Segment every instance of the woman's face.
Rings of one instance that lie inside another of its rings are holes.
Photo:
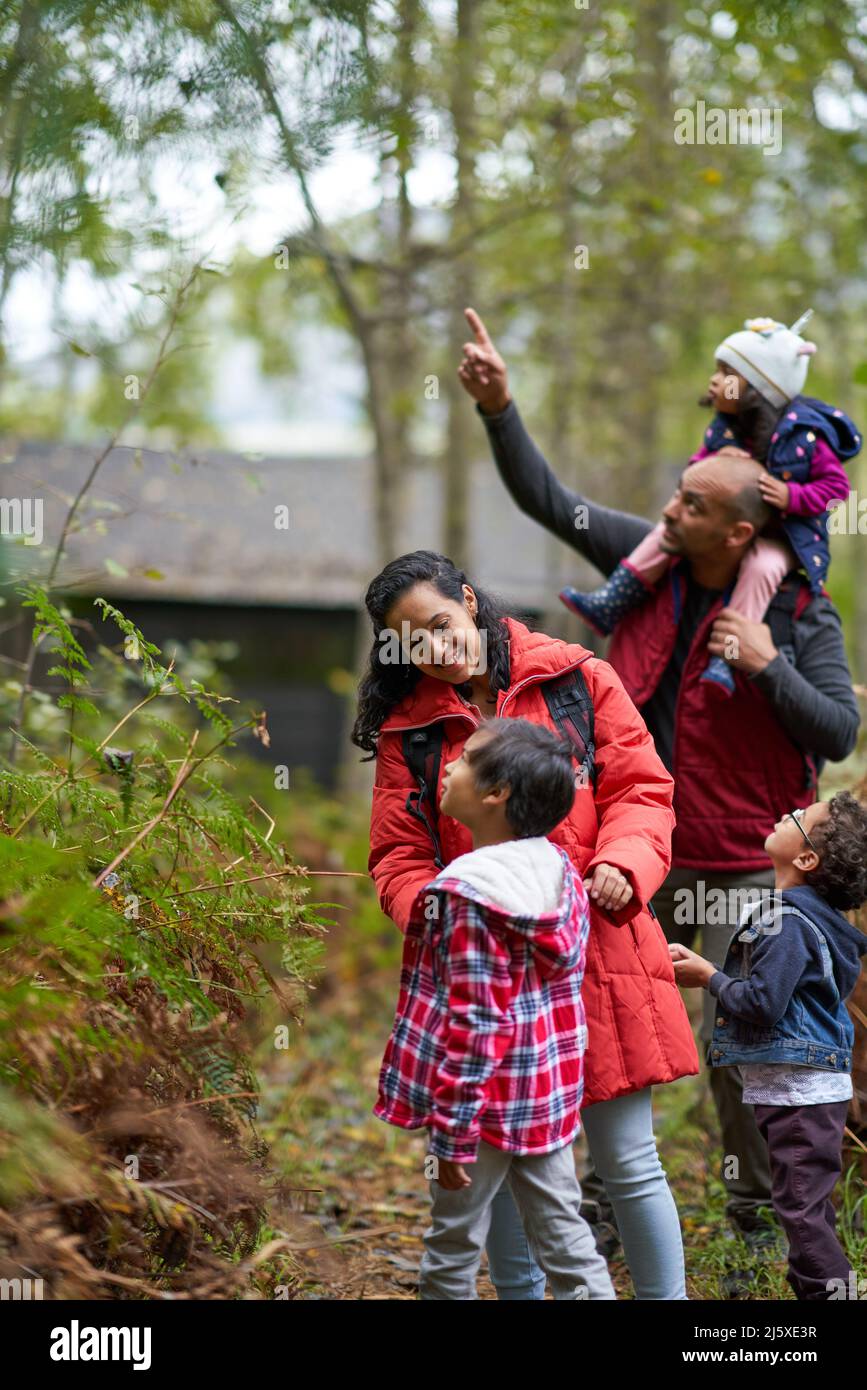
[[[477,607],[476,596],[469,585],[462,585],[464,599],[463,603],[444,597],[430,581],[419,581],[403,593],[385,616],[387,629],[397,635],[402,660],[408,660],[425,674],[454,685],[462,683],[485,669],[486,644],[475,622]],[[393,641],[382,651],[394,650],[397,644]]]

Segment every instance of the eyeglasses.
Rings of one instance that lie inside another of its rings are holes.
[[[793,820],[808,845],[816,852],[818,852],[815,845],[801,823],[801,817],[805,814],[804,807],[789,813],[787,813],[787,817]]]

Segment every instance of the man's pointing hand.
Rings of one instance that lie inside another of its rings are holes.
[[[483,412],[489,414],[497,414],[504,410],[510,401],[505,363],[495,348],[481,319],[474,309],[468,307],[464,311],[475,341],[463,343],[463,360],[458,370],[459,377],[468,394],[479,403]]]

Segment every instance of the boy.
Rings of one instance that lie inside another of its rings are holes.
[[[430,1131],[432,1224],[425,1233],[419,1286],[421,1299],[475,1300],[475,1281],[490,1222],[492,1201],[504,1180],[509,1183],[536,1258],[548,1276],[554,1299],[615,1299],[607,1267],[580,1212],[581,1195],[571,1146],[580,1127],[586,1025],[581,994],[590,918],[585,887],[566,854],[545,837],[573,808],[575,775],[570,746],[547,729],[524,719],[490,719],[467,739],[460,756],[446,766],[440,808],[472,831],[474,850],[453,860],[417,896],[406,935],[397,1015],[382,1065],[376,1115],[407,1129],[427,1127]]]
[[[857,981],[867,939],[842,915],[867,901],[867,811],[848,791],[782,817],[764,843],[776,873],[773,905],[747,904],[721,970],[677,942],[670,945],[676,978],[681,985],[707,988],[719,1003],[707,1061],[715,1066],[740,1064],[745,1102],[754,1104],[756,1122],[768,1145],[773,1206],[789,1241],[788,1280],[799,1300],[828,1300],[848,1288],[852,1270],[836,1236],[836,1218],[831,1196],[841,1171],[842,1138],[852,1086],[851,1069],[854,1028],[844,1003]]]

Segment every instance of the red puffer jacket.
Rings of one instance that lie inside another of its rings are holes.
[[[671,852],[673,782],[657,755],[643,721],[610,665],[589,655],[586,648],[533,632],[516,620],[508,617],[511,686],[497,695],[497,716],[520,717],[554,728],[539,684],[580,664],[595,710],[597,788],[578,788],[572,812],[549,836],[564,849],[584,878],[599,862],[613,865],[627,876],[635,893],[629,904],[615,916],[591,906],[591,925],[583,990],[588,1030],[584,1106],[698,1072],[698,1056],[661,927],[645,907],[667,874]],[[424,675],[410,694],[393,709],[382,726],[377,753],[368,868],[376,884],[382,909],[406,932],[415,895],[436,876],[432,845],[424,827],[406,809],[407,794],[416,787],[402,754],[401,732],[441,720],[445,724],[437,804],[446,764],[459,755],[467,737],[482,721],[477,707],[468,705],[449,683]],[[439,815],[444,864],[473,848],[470,833],[451,816]]]

